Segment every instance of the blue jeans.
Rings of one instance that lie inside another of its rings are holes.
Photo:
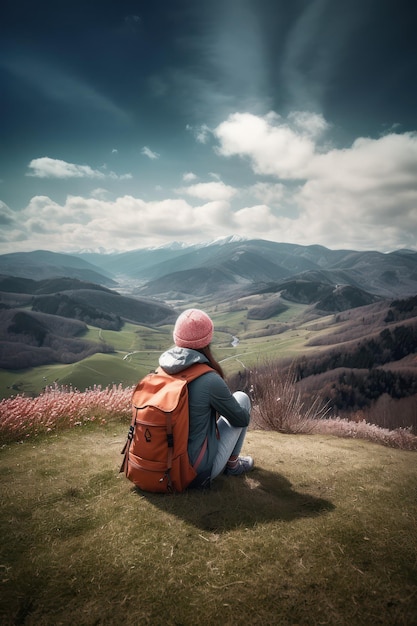
[[[232,427],[225,417],[221,416],[217,422],[220,438],[218,444],[218,450],[212,468],[211,481],[224,471],[227,462],[232,455],[239,455],[242,448],[246,433],[248,427]],[[238,390],[233,394],[239,404],[250,412],[251,410],[251,403],[247,394]]]

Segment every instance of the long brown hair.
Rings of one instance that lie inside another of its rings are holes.
[[[197,350],[201,353],[208,359],[209,363],[217,372],[223,379],[225,378],[224,373],[221,366],[218,362],[214,357],[211,351],[210,345],[207,346]]]

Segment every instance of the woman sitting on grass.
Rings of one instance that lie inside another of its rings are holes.
[[[191,464],[195,463],[207,437],[207,448],[197,470],[197,484],[206,485],[223,472],[228,475],[240,475],[253,469],[254,462],[250,456],[239,456],[250,420],[251,405],[249,397],[244,392],[238,391],[232,394],[225,381],[222,369],[211,353],[210,345],[214,329],[212,320],[206,313],[198,309],[188,309],[179,316],[176,322],[173,334],[175,346],[160,356],[159,364],[167,374],[176,374],[197,363],[209,364],[214,371],[206,373],[189,383],[188,387],[189,399],[189,428],[188,453]],[[216,422],[216,413],[221,416]]]

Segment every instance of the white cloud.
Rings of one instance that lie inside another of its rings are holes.
[[[254,173],[282,179],[298,179],[298,185],[295,189],[286,185],[285,200],[288,215],[290,208],[297,219],[286,221],[282,217],[277,221],[274,236],[293,238],[287,240],[308,243],[320,243],[331,247],[338,246],[385,249],[404,247],[416,248],[417,235],[417,133],[391,134],[375,139],[359,138],[348,148],[338,149],[319,146],[318,141],[328,126],[323,117],[306,113],[293,113],[285,120],[273,113],[263,117],[248,114],[235,113],[213,131],[219,142],[218,153],[228,157],[237,156],[248,160]],[[274,204],[265,187],[259,187],[259,183],[251,189],[265,203]]]
[[[234,226],[241,232],[248,232],[255,236],[259,233],[273,232],[278,230],[280,227],[280,221],[274,214],[270,207],[266,205],[254,205],[256,206],[246,207],[235,212],[233,216]]]
[[[106,198],[109,192],[107,189],[101,188],[95,188],[97,189],[93,189],[90,193],[90,196],[94,198],[102,199]]]
[[[15,220],[15,215],[13,211],[2,201],[0,199],[0,225],[5,226],[7,226],[13,224]]]
[[[107,200],[103,198],[86,198],[79,196],[68,196],[65,202],[60,204],[45,196],[36,196],[16,215],[12,213],[12,221],[8,226],[8,237],[2,247],[12,251],[29,249],[26,242],[30,241],[30,249],[63,250],[63,241],[67,251],[93,247],[99,242],[101,247],[108,249],[131,249],[177,239],[200,241],[202,232],[205,238],[214,238],[230,223],[230,206],[228,202],[220,199],[193,206],[181,198],[169,198],[159,201],[148,201],[130,196],[119,197],[115,200]]]
[[[44,157],[31,160],[28,166],[31,171],[26,173],[26,176],[41,178],[57,178],[61,179],[78,178],[93,178],[102,179],[109,178],[115,180],[124,180],[132,178],[131,174],[118,175],[111,171],[104,173],[102,171],[94,169],[87,165],[82,165],[70,163],[62,160]]]
[[[378,248],[415,247],[417,238],[417,134],[407,133],[401,135],[391,134],[378,139],[361,138],[355,141],[350,149],[334,150],[315,157],[309,167],[309,178],[293,199],[302,208],[305,219],[309,219],[315,236],[330,243],[328,232],[342,234],[350,246],[365,247],[367,241],[375,240],[374,246]]]
[[[249,158],[254,172],[258,174],[271,175],[286,179],[294,179],[306,177],[306,169],[314,155],[315,149],[314,138],[327,127],[323,119],[314,114],[304,114],[303,118],[300,116],[285,120],[273,112],[263,117],[247,113],[236,113],[231,115],[213,131],[220,144],[217,150],[219,154],[228,157],[237,155],[243,157]]]
[[[186,187],[181,188],[175,191],[180,194],[186,194],[201,199],[214,200],[229,200],[238,192],[234,187],[227,185],[221,181],[217,182],[199,183]]]
[[[302,111],[294,111],[289,113],[288,118],[289,122],[298,130],[302,133],[313,138],[319,138],[325,131],[329,129],[329,126],[323,116],[319,114]],[[270,113],[269,119],[274,120]]]
[[[285,186],[281,183],[275,183],[259,182],[251,186],[246,189],[245,192],[248,193],[264,203],[265,204],[273,206],[281,203],[285,195]]]
[[[118,175],[114,172],[113,171],[109,171],[108,173],[107,171],[105,177],[113,180],[117,180],[121,181],[125,180],[129,180],[133,178],[131,173],[121,174],[123,175]]]
[[[25,208],[16,213],[0,202],[0,212],[2,249],[9,251],[42,248],[61,250],[64,242],[68,250],[92,247],[98,242],[106,249],[129,249],[176,240],[199,241],[220,237],[226,233],[303,244],[319,244],[334,248],[393,250],[404,247],[417,249],[417,133],[389,134],[376,139],[359,138],[350,146],[342,148],[330,147],[320,143],[328,126],[324,118],[310,113],[294,112],[284,119],[273,113],[263,116],[236,112],[214,130],[219,145],[216,154],[241,159],[242,187],[225,184],[217,174],[208,182],[196,182],[194,172],[188,171],[183,174],[183,181],[191,183],[175,190],[177,196],[151,201],[127,195],[111,200],[104,188],[103,179],[112,179],[114,173],[46,158],[31,161],[31,168],[37,177],[72,178],[91,178],[99,181],[90,198],[74,195],[59,203],[45,195],[34,197]],[[248,164],[259,178],[247,175]],[[160,187],[154,197],[164,195]],[[218,172],[225,160],[220,158]]]
[[[62,160],[54,159],[47,157],[40,158],[34,159],[28,165],[31,171],[25,175],[42,178],[81,178],[85,177],[92,178],[105,178],[104,174],[98,170],[93,169],[87,165],[79,165],[66,162]]]
[[[197,142],[202,144],[206,144],[209,140],[212,130],[205,124],[194,126],[187,124],[185,129],[192,132]]]
[[[148,146],[144,146],[141,151],[141,155],[142,154],[152,160],[158,159],[161,156],[156,152],[152,151]]]
[[[182,179],[185,182],[191,182],[197,179],[197,175],[192,172],[187,172],[183,174]]]

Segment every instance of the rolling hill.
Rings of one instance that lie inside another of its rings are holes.
[[[112,351],[112,347],[104,342],[89,342],[84,337],[88,330],[88,325],[115,331],[121,330],[125,321],[138,324],[155,326],[159,324],[172,322],[177,315],[172,308],[162,303],[153,300],[128,298],[99,285],[84,282],[71,278],[57,278],[38,281],[24,278],[0,277],[0,369],[23,369],[51,363],[71,363],[82,360],[95,353]]]
[[[88,262],[76,256],[51,252],[47,251],[40,250],[31,252],[22,252],[0,255],[0,275],[21,278],[33,279],[37,280],[61,277],[77,278],[86,281],[101,285],[114,286],[116,284],[109,273],[105,270],[94,266]]]
[[[2,309],[0,313],[0,368],[11,370],[21,370],[51,363],[73,363],[84,359],[89,356],[98,352],[108,352],[113,350],[108,345],[95,343],[86,340],[82,337],[87,331],[87,325],[79,320],[65,319],[59,316],[18,309]]]
[[[100,290],[86,289],[62,291],[54,294],[37,296],[33,300],[33,309],[47,313],[83,320],[90,324],[103,328],[111,328],[119,330],[124,320],[136,323],[157,325],[163,323],[167,323],[175,319],[176,315],[172,308],[159,302],[142,298],[138,299],[126,297],[114,292],[104,292]],[[120,320],[117,324],[118,328],[114,328],[113,324],[109,325],[103,320],[116,320]]]
[[[67,277],[51,278],[41,280],[37,280],[13,276],[0,276],[0,292],[27,294],[51,294],[62,291],[82,289],[90,289],[112,293],[111,290],[106,288],[101,285],[95,283],[83,281],[76,278]]]
[[[270,285],[259,290],[258,293],[262,294],[273,293],[279,293],[281,297],[287,300],[304,304],[314,304],[317,311],[328,312],[333,312],[344,311],[353,308],[365,306],[373,303],[381,299],[379,296],[375,296],[357,287],[348,285],[334,285],[313,280],[308,280],[304,278],[300,278],[281,283],[277,285]]]

